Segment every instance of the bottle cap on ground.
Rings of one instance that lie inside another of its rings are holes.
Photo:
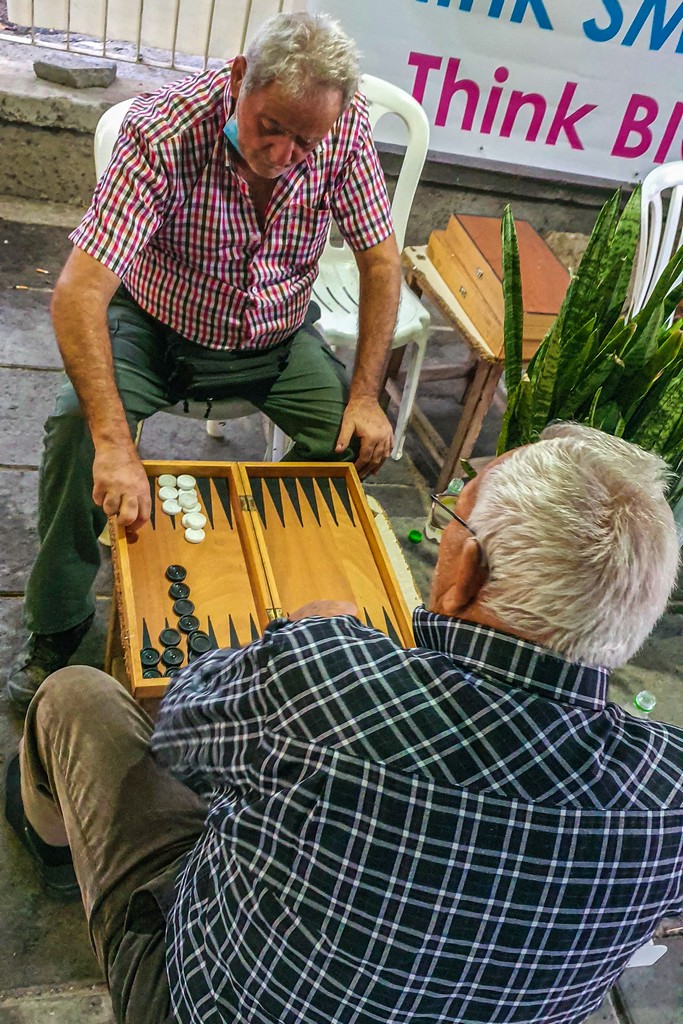
[[[634,697],[633,704],[640,710],[646,712],[651,712],[656,705],[656,698],[652,693],[646,690],[642,690]]]

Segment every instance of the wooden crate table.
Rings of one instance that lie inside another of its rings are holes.
[[[185,666],[191,656],[189,638],[169,590],[168,568],[179,565],[187,572],[182,582],[189,587],[198,629],[209,637],[212,647],[240,647],[258,638],[269,621],[310,601],[326,599],[355,602],[362,621],[384,632],[404,646],[413,646],[411,615],[371,513],[354,467],[347,464],[145,462],[152,500],[152,516],[133,540],[111,520],[115,598],[104,668],[126,685],[138,701],[152,711],[168,685],[163,664],[144,666],[141,651],[164,652],[161,631],[170,628],[182,631],[178,647]],[[162,511],[156,480],[162,474],[195,476],[202,513],[206,516],[205,539],[197,545],[186,541],[180,515],[170,516]]]
[[[463,398],[463,409],[450,444],[442,459],[438,454],[439,444],[434,442],[435,431],[417,407],[416,419],[429,443],[430,452],[442,464],[435,489],[442,491],[460,468],[460,460],[469,458],[495,394],[504,365],[502,334],[502,274],[499,218],[471,217],[451,217],[447,230],[433,232],[428,246],[407,247],[402,254],[408,284],[418,297],[426,296],[469,347],[475,361]],[[533,355],[559,309],[570,276],[531,226],[525,222],[517,223],[524,296],[524,326],[523,359],[526,363]]]

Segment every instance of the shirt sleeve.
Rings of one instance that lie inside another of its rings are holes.
[[[369,120],[365,114],[359,127],[358,145],[349,159],[341,185],[336,189],[331,201],[332,215],[343,238],[352,250],[361,251],[371,248],[388,238],[393,232],[391,210],[384,177],[372,136]]]
[[[98,184],[90,207],[81,223],[69,237],[74,244],[122,278],[137,253],[143,248],[165,220],[172,205],[174,189],[168,156],[163,146],[150,146],[138,125],[130,121],[124,121],[109,164]]]
[[[267,714],[266,688],[268,683],[272,633],[281,623],[277,620],[268,626],[261,639],[240,649],[219,650],[207,655],[173,678],[162,702],[150,744],[155,757],[179,779],[204,796],[220,787],[244,785],[249,769],[263,736]]]

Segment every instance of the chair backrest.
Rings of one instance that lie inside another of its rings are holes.
[[[652,170],[644,179],[642,188],[639,249],[630,310],[630,315],[636,314],[645,304],[663,271],[676,249],[683,244],[683,219],[681,215],[683,200],[683,160],[664,164]],[[663,214],[663,199],[670,190],[669,203],[666,219]]]
[[[124,118],[133,102],[133,98],[119,102],[107,110],[100,118],[96,127],[94,139],[94,152],[96,175],[98,182],[104,172],[109,162],[117,136]]]
[[[379,78],[369,75],[362,75],[360,81],[360,88],[368,100],[370,120],[373,130],[382,116],[395,113],[403,122],[407,131],[407,141],[391,207],[398,247],[402,251],[411,207],[427,154],[429,141],[429,124],[426,114],[418,102],[402,89]],[[101,177],[108,164],[120,126],[133,100],[129,99],[115,104],[101,116],[95,131],[95,161],[97,180]]]
[[[368,100],[370,122],[374,130],[380,118],[387,114],[397,114],[404,123],[408,135],[402,163],[391,206],[392,214],[399,251],[403,249],[409,215],[428,151],[429,139],[429,122],[423,109],[417,101],[402,89],[384,80],[371,75],[363,74],[360,80],[360,89]]]

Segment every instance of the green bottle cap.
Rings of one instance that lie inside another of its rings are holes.
[[[411,543],[416,544],[420,543],[423,539],[423,535],[421,531],[416,529],[412,529],[408,534],[408,539]]]
[[[646,712],[651,712],[656,705],[656,699],[654,695],[646,690],[642,690],[634,697],[633,704],[640,710]]]

